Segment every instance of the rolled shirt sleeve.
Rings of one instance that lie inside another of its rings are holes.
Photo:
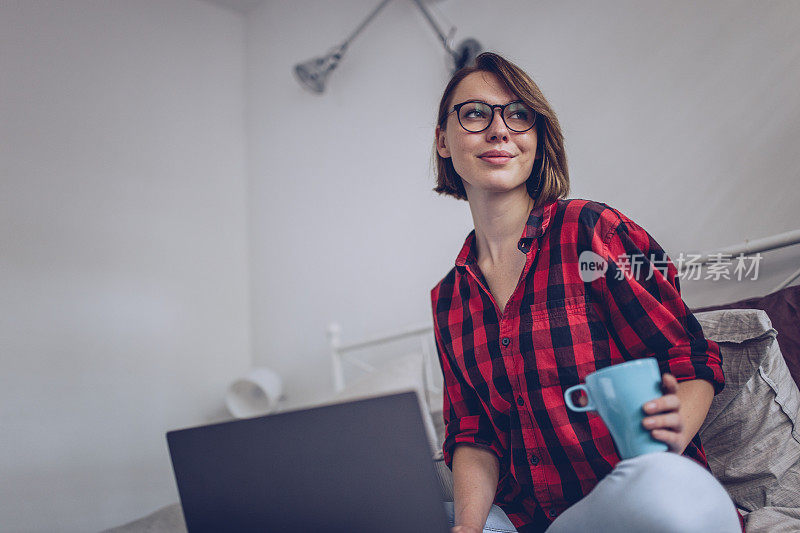
[[[594,250],[606,259],[608,268],[604,275],[592,283],[592,289],[601,291],[619,347],[626,359],[654,357],[658,360],[661,372],[670,372],[680,381],[704,379],[713,385],[716,394],[723,389],[724,383],[719,346],[706,338],[699,323],[681,298],[677,269],[660,245],[642,228],[626,217],[618,221],[602,240],[602,250]]]
[[[439,359],[443,375],[443,413],[445,429],[445,436],[443,444],[443,453],[445,462],[452,470],[452,456],[457,445],[468,445],[480,447],[492,451],[501,461],[503,453],[494,428],[478,394],[463,376],[458,366],[447,351],[442,340],[442,336],[434,311],[434,332]],[[434,305],[437,300],[434,295]]]

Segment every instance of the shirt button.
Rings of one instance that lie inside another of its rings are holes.
[[[504,337],[501,342],[503,346],[507,346],[510,344],[510,340],[508,337]]]
[[[548,511],[548,515],[552,518],[555,518],[558,514],[558,513],[555,509],[551,509]]]
[[[540,459],[535,454],[531,453],[529,456],[530,463],[533,465],[537,465],[539,463]]]
[[[517,400],[517,404],[520,406],[523,406],[525,402],[522,396],[518,396]]]

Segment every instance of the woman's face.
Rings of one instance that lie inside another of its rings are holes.
[[[494,112],[493,120],[487,129],[478,133],[471,133],[462,128],[455,113],[449,115],[444,129],[437,126],[436,133],[438,154],[444,158],[451,157],[454,168],[462,178],[466,192],[470,197],[470,190],[481,189],[487,192],[504,192],[523,187],[532,170],[536,155],[537,139],[535,128],[520,133],[509,130],[503,121],[499,109]],[[504,105],[520,98],[508,89],[499,77],[492,73],[479,71],[467,75],[456,87],[450,100],[449,111],[456,104],[471,100],[478,100],[494,105]],[[503,155],[493,157],[491,151],[500,151]]]

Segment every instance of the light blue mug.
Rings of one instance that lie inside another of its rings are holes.
[[[577,412],[597,411],[610,432],[621,458],[626,459],[649,453],[667,451],[668,447],[665,443],[653,439],[649,431],[642,426],[642,421],[645,416],[643,406],[646,402],[662,396],[660,371],[656,359],[648,358],[630,361],[605,368],[587,375],[584,384],[576,385],[567,389],[564,394],[565,402],[570,409]],[[585,407],[576,406],[572,400],[572,394],[580,389],[588,396],[588,403]]]

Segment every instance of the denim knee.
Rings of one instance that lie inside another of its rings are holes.
[[[737,532],[741,530],[734,505],[724,488],[707,470],[692,460],[674,453],[653,453],[625,461],[617,465],[618,473],[623,475],[621,506],[620,511],[625,514],[639,527],[646,531],[703,532]]]

